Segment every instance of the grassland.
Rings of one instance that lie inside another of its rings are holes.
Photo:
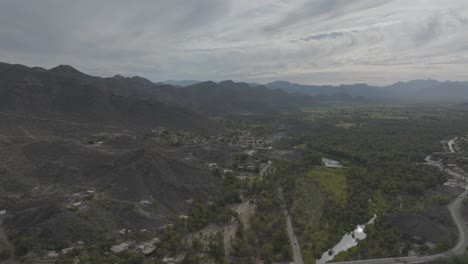
[[[346,178],[345,171],[341,169],[327,168],[313,168],[305,177],[315,180],[319,183],[320,189],[333,201],[343,206],[346,204],[347,197],[346,190]]]

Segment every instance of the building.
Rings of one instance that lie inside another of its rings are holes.
[[[170,257],[164,257],[162,261],[165,263],[170,264],[178,264],[179,262],[176,258]]]
[[[271,147],[263,148],[264,147],[260,147],[256,149],[256,152],[259,157],[265,157],[270,155],[270,151],[274,148]]]
[[[47,252],[47,253],[45,257],[47,259],[55,259],[57,258],[59,254],[55,251],[51,251]]]
[[[148,256],[150,255],[155,251],[157,247],[156,245],[161,242],[159,238],[153,238],[153,239],[149,241],[137,246],[135,250],[135,252],[145,254],[143,255]]]
[[[218,168],[218,164],[216,163],[209,163],[208,166],[208,168],[212,170],[216,168]]]
[[[70,247],[68,248],[62,249],[62,254],[67,254],[71,252],[76,248],[74,247]]]
[[[153,238],[149,243],[149,244],[154,245],[158,244],[162,241],[160,239],[156,237],[157,238]]]
[[[116,232],[119,234],[123,236],[125,236],[128,232],[129,234],[130,230],[128,230],[124,228],[125,229],[122,229]]]
[[[122,244],[112,246],[110,250],[115,253],[116,253],[116,254],[126,250],[129,248],[129,244],[125,243],[120,243]]]
[[[146,256],[151,255],[156,250],[156,246],[145,245],[144,250],[143,248],[142,253]]]
[[[342,166],[339,161],[334,160],[323,157],[321,159],[322,163],[326,166],[324,167],[335,168],[342,168]]]

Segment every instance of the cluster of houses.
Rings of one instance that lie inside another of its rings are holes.
[[[88,190],[87,192],[81,193],[66,194],[67,202],[67,207],[69,208],[78,209],[78,210],[86,208],[85,200],[86,201],[91,200],[93,199],[95,195],[95,191],[93,190]]]
[[[148,256],[152,255],[155,251],[157,247],[157,244],[161,243],[160,242],[160,238],[153,238],[152,240],[138,244],[136,244],[136,241],[128,241],[115,245],[110,248],[110,251],[117,254],[123,252],[123,251],[132,250],[134,253],[141,254]]]
[[[453,187],[466,188],[467,186],[467,185],[466,181],[463,181],[459,179],[448,179],[448,181],[443,184],[444,186]]]
[[[82,241],[77,241],[74,246],[67,248],[63,249],[60,251],[49,251],[45,254],[44,259],[55,259],[59,257],[61,255],[66,255],[70,253],[75,250],[82,250],[84,245],[84,242]]]
[[[115,245],[110,248],[110,251],[116,254],[126,251],[131,251],[137,254],[141,254],[147,257],[153,256],[156,250],[159,243],[161,242],[159,238],[156,237],[148,241],[137,244],[136,241],[126,241],[119,244]],[[173,264],[180,263],[180,262],[177,258],[167,257],[162,258],[163,263]]]
[[[189,132],[180,130],[171,130],[164,128],[159,128],[157,129],[152,129],[147,135],[153,137],[156,141],[167,144],[172,144],[170,145],[177,144],[200,144],[208,142],[207,138],[194,135]]]
[[[272,144],[272,140],[261,137],[246,136],[242,136],[240,137],[220,137],[219,136],[218,141],[229,145],[230,146],[245,147],[243,148],[250,147],[264,147],[268,146]]]

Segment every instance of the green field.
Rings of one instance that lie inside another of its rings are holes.
[[[329,198],[338,204],[344,206],[347,200],[346,185],[346,178],[345,171],[340,169],[330,168],[314,168],[305,176],[315,180],[319,183],[321,191],[325,193]]]

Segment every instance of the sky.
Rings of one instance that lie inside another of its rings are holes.
[[[174,80],[230,80],[263,83],[280,80],[306,84],[340,84],[363,83],[382,85],[414,79],[468,80],[468,0],[276,0],[107,0],[44,0],[38,1],[16,0],[1,0],[0,5],[0,61],[49,68],[65,63],[91,75],[108,76],[119,74],[126,76],[140,75],[153,81]]]

